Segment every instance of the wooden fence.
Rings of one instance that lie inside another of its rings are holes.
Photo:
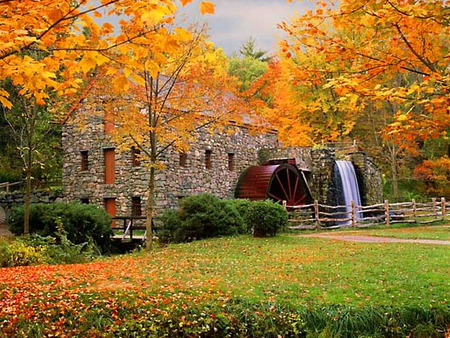
[[[329,229],[341,227],[368,227],[383,224],[386,226],[397,223],[403,223],[426,224],[438,221],[446,220],[447,214],[447,210],[450,206],[444,198],[439,199],[433,198],[431,202],[427,203],[419,203],[414,200],[410,202],[394,203],[389,203],[387,200],[383,203],[367,206],[357,206],[354,202],[349,206],[332,206],[320,204],[316,201],[312,204],[297,206],[288,206],[290,229],[318,229],[320,228]]]
[[[5,189],[5,190],[7,193],[10,192],[10,188],[14,186],[17,186],[22,184],[22,182],[3,182],[5,183],[0,183],[0,189]]]

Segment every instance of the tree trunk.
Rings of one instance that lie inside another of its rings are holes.
[[[391,166],[392,181],[393,189],[393,193],[396,198],[399,196],[398,179],[397,160],[397,155],[395,145],[392,146]]]
[[[146,250],[149,251],[153,249],[153,219],[155,199],[154,197],[155,193],[155,169],[153,165],[150,169],[150,175],[148,189],[147,214],[146,212]]]
[[[28,150],[26,168],[25,167],[26,172],[26,187],[24,203],[24,230],[23,234],[25,235],[29,235],[30,233],[30,213],[31,195],[32,187],[31,183],[32,179],[31,174],[32,158],[32,154],[31,149]]]

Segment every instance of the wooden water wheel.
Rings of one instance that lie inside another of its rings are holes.
[[[256,166],[248,168],[241,176],[237,185],[235,195],[238,198],[246,198],[252,200],[258,200],[271,199],[275,201],[286,201],[287,206],[302,205],[306,204],[308,199],[309,193],[305,180],[297,168],[291,164],[283,163],[284,164]]]

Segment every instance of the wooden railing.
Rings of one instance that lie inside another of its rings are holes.
[[[383,224],[386,226],[397,223],[403,223],[426,224],[447,219],[447,211],[450,207],[450,204],[443,198],[439,199],[433,198],[431,202],[427,203],[419,203],[414,200],[410,202],[394,203],[389,203],[387,200],[383,203],[366,206],[359,206],[352,202],[351,206],[332,206],[320,204],[316,201],[312,204],[299,206],[289,206],[289,212],[290,216],[289,220],[291,229],[317,229],[322,228],[327,229],[339,227],[368,227]]]
[[[22,182],[20,181],[18,182],[8,182],[0,183],[0,189],[5,189],[7,193],[10,192],[10,187],[16,186],[22,184]]]

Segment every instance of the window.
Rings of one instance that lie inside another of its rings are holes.
[[[81,205],[82,204],[89,204],[90,203],[89,198],[80,198]]]
[[[114,198],[104,198],[104,204],[106,212],[109,214],[111,218],[117,217],[116,216],[116,199]],[[116,226],[116,222],[114,219],[111,224],[112,228]]]
[[[89,164],[88,151],[81,151],[81,171],[87,171],[89,168]]]
[[[140,149],[134,147],[133,146],[131,150],[132,154],[132,166],[135,167],[139,167],[141,166]]]
[[[179,160],[179,165],[182,167],[186,167],[187,165],[187,154],[183,152],[184,153],[180,153]]]
[[[212,167],[212,150],[206,150],[205,153],[205,168],[207,169],[211,169]]]
[[[235,163],[235,154],[233,153],[228,153],[228,170],[230,171],[234,171]]]
[[[139,197],[132,197],[132,216],[141,216],[142,214],[141,198]]]
[[[104,155],[105,175],[105,183],[108,184],[114,184],[115,182],[115,150],[113,149],[104,149]]]

